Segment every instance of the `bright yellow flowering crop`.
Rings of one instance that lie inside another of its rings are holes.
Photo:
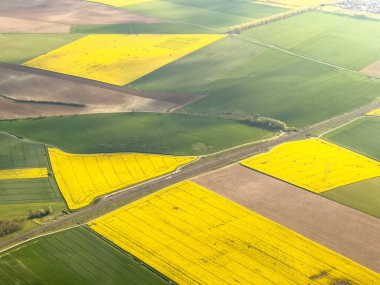
[[[380,108],[378,109],[376,109],[372,111],[367,113],[367,115],[372,116],[380,116]]]
[[[192,182],[185,181],[151,195],[95,220],[89,224],[92,229],[173,280],[179,284],[215,284],[219,285],[246,284],[380,284],[380,277],[373,272],[324,247],[277,224]]]
[[[193,161],[196,157],[186,157],[131,153],[125,154],[105,154],[85,155],[69,154],[57,149],[49,148],[49,155],[54,174],[58,185],[70,209],[77,209],[86,206],[92,202],[94,198],[126,187],[135,184],[172,172],[180,166]]]
[[[149,1],[152,1],[150,0],[88,0],[86,1],[100,3],[112,6],[119,7],[123,7],[125,6],[137,4]]]
[[[223,35],[175,35],[90,35],[27,62],[24,65],[91,79],[118,85],[124,85],[133,81],[159,68],[215,41],[222,38]]]
[[[380,163],[361,155],[320,139],[311,139],[283,144],[266,153],[255,156],[241,162],[245,166],[275,177],[303,188],[314,192],[319,193],[345,185],[364,180],[380,176]]]
[[[47,168],[27,168],[25,169],[12,169],[0,170],[0,180],[13,179],[27,179],[40,178],[44,178],[48,177],[48,172]]]

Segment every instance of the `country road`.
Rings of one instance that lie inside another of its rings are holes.
[[[214,154],[203,157],[196,162],[184,167],[179,171],[173,173],[144,183],[120,190],[112,194],[105,196],[92,205],[69,214],[62,216],[51,222],[7,240],[0,242],[0,249],[4,249],[33,237],[45,234],[63,227],[71,227],[76,223],[85,223],[96,217],[104,214],[109,211],[113,210],[131,202],[131,200],[143,197],[163,188],[181,181],[239,161],[256,153],[261,152],[280,144],[294,140],[298,138],[303,138],[313,133],[322,132],[326,130],[348,122],[376,108],[380,108],[380,101],[357,109],[292,133],[288,133],[271,140],[252,145],[244,146],[240,148],[234,148],[221,153]]]

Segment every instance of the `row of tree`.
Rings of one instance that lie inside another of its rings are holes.
[[[48,208],[44,209],[39,209],[32,211],[33,210],[29,210],[28,214],[28,218],[30,219],[37,218],[41,218],[48,215],[52,214],[53,212],[52,208],[49,206]]]
[[[234,113],[230,112],[218,113],[214,113],[210,112],[206,113],[197,113],[181,111],[176,112],[179,114],[196,116],[217,118],[233,120],[248,124],[252,126],[258,127],[270,130],[288,132],[297,130],[293,127],[288,127],[286,123],[272,118],[265,117],[260,115],[242,114]]]
[[[266,24],[283,19],[290,17],[318,8],[318,6],[307,6],[309,7],[305,7],[292,10],[283,13],[277,14],[263,18],[244,23],[230,27],[230,29],[226,32],[229,33],[240,33],[241,31],[249,29],[258,26]]]

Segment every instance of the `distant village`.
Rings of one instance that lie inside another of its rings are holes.
[[[344,0],[346,1],[341,1],[335,5],[341,8],[353,10],[358,11],[362,11],[376,14],[380,14],[380,1],[378,0]]]

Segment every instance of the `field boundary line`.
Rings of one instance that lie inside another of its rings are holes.
[[[356,118],[355,118],[350,121],[343,124],[332,129],[330,129],[318,135],[319,138],[327,140],[328,139],[323,138],[323,136],[338,129],[343,127],[360,119],[366,117],[364,116],[360,116]]]
[[[268,48],[280,51],[296,57],[302,58],[313,62],[328,66],[334,68],[357,74],[371,78],[378,79],[380,79],[380,77],[379,76],[371,75],[346,67],[334,64],[308,56],[300,54],[299,53],[288,50],[275,45],[267,43],[254,39],[241,35],[231,35],[234,37],[238,38],[260,45],[264,46]]]
[[[18,243],[12,245],[6,248],[2,249],[0,249],[0,258],[1,258],[3,254],[7,254],[5,252],[25,243],[29,242],[42,237],[51,235],[57,233],[72,229],[77,227],[81,227],[83,225],[79,225],[78,224],[62,229],[51,232],[46,233],[30,238],[24,240]]]

